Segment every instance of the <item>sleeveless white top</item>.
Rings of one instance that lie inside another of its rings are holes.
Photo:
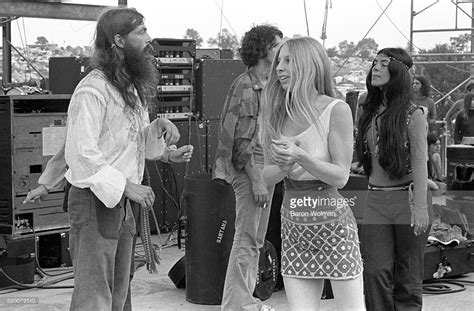
[[[281,135],[281,138],[292,142],[299,141],[299,147],[306,151],[316,159],[327,162],[331,162],[332,158],[329,152],[329,148],[328,141],[330,121],[331,112],[336,103],[340,101],[339,99],[335,99],[325,107],[319,118],[321,124],[321,128],[313,124],[302,132],[295,136],[287,136]],[[288,177],[294,180],[316,180],[317,178],[309,173],[298,164],[295,164],[289,172]]]

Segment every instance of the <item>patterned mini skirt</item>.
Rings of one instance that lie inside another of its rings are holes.
[[[335,189],[320,181],[298,181],[285,179],[285,194],[282,205],[281,214],[282,253],[281,262],[282,275],[288,277],[314,279],[327,279],[340,280],[353,279],[361,276],[363,268],[359,245],[359,241],[356,222],[350,207],[351,202],[350,198],[345,198]]]

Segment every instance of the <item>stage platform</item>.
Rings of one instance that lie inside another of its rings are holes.
[[[159,274],[149,274],[143,266],[138,269],[132,284],[133,310],[141,311],[150,310],[161,310],[165,311],[180,310],[194,310],[198,311],[211,310],[220,310],[219,306],[200,305],[187,302],[185,289],[177,289],[167,275],[170,268],[185,254],[174,245],[162,250],[161,255],[162,262],[159,266]],[[29,289],[27,290],[7,292],[3,290],[0,296],[0,310],[33,310],[37,311],[68,310],[73,289]],[[474,303],[474,286],[466,286],[466,290],[458,293],[439,295],[424,295],[424,310],[447,310],[466,311],[471,310]],[[289,310],[284,290],[275,293],[265,302],[280,311]],[[321,301],[321,310],[336,310],[334,299],[330,299]],[[463,280],[474,281],[474,272],[459,278]],[[73,285],[73,280],[67,280],[54,285],[61,286]],[[21,300],[27,300],[31,303],[22,303]],[[158,237],[154,235],[153,240],[158,241]]]
[[[187,302],[185,289],[177,289],[167,275],[171,267],[184,255],[184,251],[177,248],[174,244],[176,241],[173,235],[168,243],[169,246],[163,248],[160,254],[162,262],[158,267],[159,273],[150,275],[143,266],[137,269],[132,285],[133,310],[141,311],[148,310],[162,310],[166,311],[179,310],[220,310],[219,306],[200,305]],[[73,289],[67,288],[65,289],[32,289],[17,291],[0,291],[0,310],[33,310],[38,311],[61,310],[68,310]],[[447,310],[466,311],[471,310],[474,303],[474,286],[466,286],[465,290],[461,292],[441,295],[424,295],[424,305],[423,310]],[[273,306],[279,311],[285,311],[289,309],[284,290],[274,293],[265,303]],[[336,305],[334,299],[328,299],[321,302],[321,310],[336,310]],[[163,233],[160,238],[156,235],[152,236],[154,243],[165,241],[170,237],[169,233]],[[458,279],[474,282],[474,273],[469,273]],[[68,279],[53,286],[67,286],[73,285],[73,279]],[[439,198],[434,201],[439,204],[443,203],[443,198]],[[140,246],[136,250],[141,251]]]

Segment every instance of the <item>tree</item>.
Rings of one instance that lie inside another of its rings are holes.
[[[359,42],[357,46],[358,46],[356,53],[357,56],[364,59],[367,59],[372,57],[377,53],[378,49],[378,45],[373,38],[365,38],[360,41]]]
[[[355,49],[355,45],[354,42],[347,42],[347,40],[344,40],[338,44],[340,55],[340,56],[345,58],[351,56],[356,56],[354,55],[353,54]]]
[[[47,44],[50,42],[43,36],[38,36],[36,41],[35,44],[42,45],[42,46]]]
[[[471,34],[465,33],[466,34],[462,34],[457,37],[455,37],[451,38],[451,45],[457,52],[462,53],[466,53],[470,52],[471,48]]]
[[[216,38],[211,38],[207,41],[209,45],[215,46],[219,47],[223,49],[228,49],[237,50],[239,46],[239,41],[236,36],[230,33],[230,31],[225,28],[223,28],[220,34],[217,34]]]
[[[430,81],[431,85],[445,95],[470,76],[470,69],[469,64],[460,64],[452,63],[450,64],[437,64],[417,65],[416,71],[421,73]],[[420,54],[441,53],[441,54],[450,53],[456,53],[456,45],[451,45],[447,43],[442,44],[437,44],[434,48],[426,50],[421,48]],[[434,61],[432,60],[441,61],[455,61],[470,60],[470,56],[466,56],[459,52],[459,55],[438,57],[435,59],[432,57],[422,57],[415,59],[418,61]],[[442,119],[445,114],[444,109],[438,105],[437,108],[438,111],[437,118]],[[463,87],[453,94],[453,97],[461,97],[464,91]]]
[[[201,47],[203,42],[203,40],[198,31],[192,28],[188,28],[185,33],[184,38],[187,39],[192,39],[196,41],[196,45],[197,47]]]

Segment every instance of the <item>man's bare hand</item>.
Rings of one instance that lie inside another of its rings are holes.
[[[139,205],[149,211],[153,206],[155,198],[155,195],[151,187],[132,183],[127,180],[124,192],[125,197],[139,204]]]
[[[164,140],[167,146],[172,145],[177,143],[180,137],[179,131],[175,125],[169,120],[165,118],[158,118],[153,121],[150,126],[154,126],[157,134],[157,138],[160,138],[164,133]]]
[[[269,194],[266,186],[264,182],[262,181],[254,181],[256,182],[252,182],[252,189],[257,206],[264,208],[265,208],[267,203],[269,200]]]
[[[24,201],[23,200],[23,204],[27,203],[40,202],[44,199],[49,192],[46,187],[47,186],[41,185],[38,186],[38,187],[28,192],[28,193]]]

